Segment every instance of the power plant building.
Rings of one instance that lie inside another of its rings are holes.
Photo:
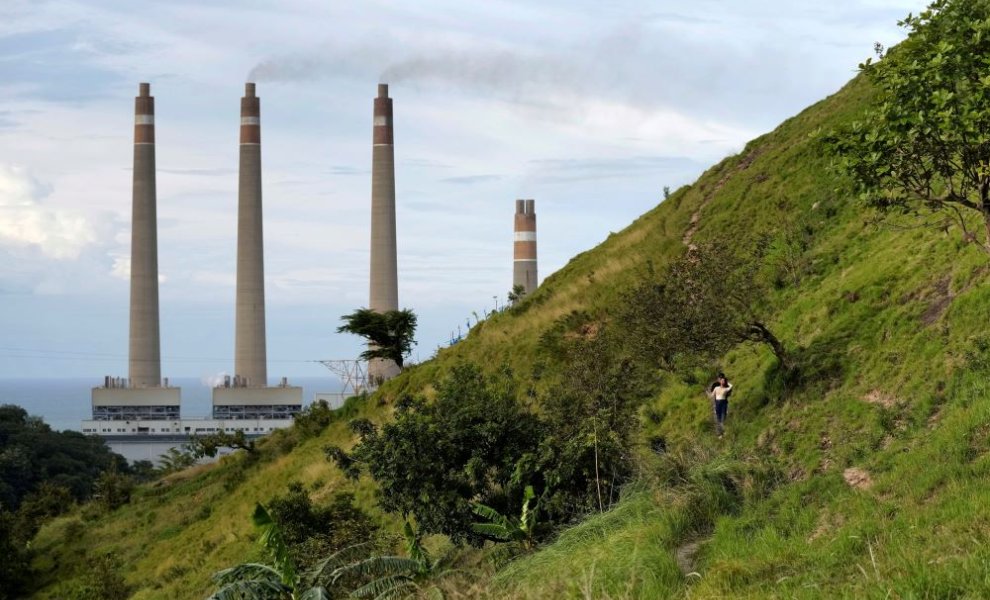
[[[531,199],[520,199],[515,201],[514,230],[514,245],[513,289],[520,285],[524,295],[528,295],[538,287],[537,263],[537,247],[535,201]]]
[[[369,308],[378,312],[398,311],[396,220],[393,115],[392,100],[388,95],[388,84],[379,84],[373,107],[373,141],[372,164],[370,272],[370,289]],[[371,381],[378,382],[394,377],[401,370],[392,360],[374,359],[368,364],[368,376]]]
[[[105,376],[103,386],[92,389],[92,419],[98,421],[121,420],[160,420],[179,417],[181,389],[168,386],[168,381],[161,378],[158,274],[154,98],[150,93],[150,84],[141,82],[135,103],[132,204],[128,378]]]
[[[92,418],[82,422],[82,432],[101,436],[112,449],[133,459],[155,459],[169,448],[188,442],[189,436],[241,431],[252,438],[291,425],[293,416],[302,409],[302,388],[290,386],[284,377],[276,387],[267,387],[260,142],[259,103],[253,83],[247,84],[241,107],[235,354],[235,375],[213,390],[212,416],[190,418],[181,416],[181,391],[161,378],[157,238],[154,101],[148,83],[141,83],[135,105],[130,292],[129,377],[105,377],[103,385],[92,389]]]
[[[284,377],[277,387],[268,387],[267,377],[263,234],[260,104],[254,83],[245,83],[245,95],[241,99],[240,124],[236,291],[235,306],[235,356],[234,377],[226,379],[221,387],[213,388],[213,419],[290,419],[302,409],[302,387],[289,386]]]

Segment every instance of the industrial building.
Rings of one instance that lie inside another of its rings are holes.
[[[267,386],[260,136],[260,103],[253,83],[248,83],[241,103],[235,351],[235,375],[213,390],[213,404],[211,416],[187,418],[181,414],[181,391],[161,378],[158,277],[154,103],[149,84],[141,82],[135,104],[135,116],[130,289],[129,374],[127,378],[105,376],[103,385],[92,390],[92,418],[82,422],[82,432],[103,436],[116,450],[129,457],[142,456],[153,446],[156,450],[169,445],[179,445],[193,435],[241,431],[253,437],[290,425],[294,416],[302,409],[302,388],[290,386],[284,377],[276,387]]]
[[[154,98],[150,93],[150,84],[141,82],[135,102],[132,202],[128,378],[105,376],[103,386],[94,388],[91,395],[93,421],[124,420],[139,420],[154,421],[178,417],[181,403],[181,389],[168,386],[168,380],[161,379],[157,234],[157,206],[155,148]]]
[[[535,200],[531,199],[520,199],[515,201],[514,233],[513,289],[521,285],[524,295],[528,295],[538,286],[537,263],[537,250]]]
[[[238,192],[237,263],[235,306],[235,353],[234,376],[213,390],[213,419],[290,419],[302,409],[302,388],[289,385],[284,377],[277,387],[268,387],[267,375],[262,190],[260,100],[256,93],[256,84],[248,82],[245,86],[245,94],[240,103],[239,181]]]
[[[398,310],[396,222],[393,117],[392,100],[388,95],[388,84],[378,84],[378,93],[373,103],[373,132],[371,210],[370,284],[369,308],[378,312]],[[399,368],[392,360],[376,359],[369,362],[368,375],[372,382],[377,383],[399,374]]]

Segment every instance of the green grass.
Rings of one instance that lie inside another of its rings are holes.
[[[977,248],[960,243],[958,231],[903,226],[917,223],[905,217],[880,221],[849,197],[847,183],[833,173],[813,135],[855,118],[870,102],[869,86],[857,79],[835,95],[807,109],[721,163],[597,247],[575,257],[518,307],[475,325],[467,339],[390,382],[359,413],[379,421],[388,417],[392,400],[406,392],[430,394],[433,383],[459,361],[471,361],[492,369],[507,363],[521,380],[529,378],[534,364],[543,364],[538,339],[562,317],[583,310],[594,320],[614,322],[623,292],[679,256],[694,213],[700,216],[694,239],[744,245],[759,234],[775,241],[767,267],[778,274],[778,284],[766,299],[772,328],[790,349],[798,373],[781,371],[768,349],[750,345],[727,349],[719,364],[736,384],[726,439],[713,438],[709,404],[700,392],[702,374],[656,374],[660,390],[642,409],[643,437],[664,436],[670,453],[659,458],[640,448],[640,477],[611,512],[593,515],[471,588],[498,597],[882,598],[990,597],[990,485],[990,342],[990,261]],[[375,507],[370,483],[349,484],[321,455],[324,443],[350,444],[353,436],[338,422],[318,436],[269,461],[244,469],[236,459],[179,475],[160,487],[144,488],[134,502],[111,515],[81,522],[79,512],[45,526],[36,541],[43,597],[58,597],[58,580],[71,580],[85,571],[87,554],[112,550],[120,555],[138,598],[195,598],[207,594],[211,572],[253,556],[249,512],[254,503],[282,492],[290,481],[303,481],[318,499],[340,488],[354,489],[366,507]],[[692,576],[684,577],[674,560],[678,547],[698,541]],[[851,467],[867,471],[873,484],[860,490],[847,484],[842,473]],[[538,386],[549,385],[555,374],[549,371]]]

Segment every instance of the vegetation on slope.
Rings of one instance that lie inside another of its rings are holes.
[[[879,221],[853,198],[851,182],[831,169],[818,135],[853,122],[870,106],[874,89],[859,78],[836,95],[808,109],[713,168],[597,248],[576,257],[518,305],[475,326],[466,340],[390,382],[362,408],[304,435],[302,426],[269,440],[255,463],[238,458],[140,490],[138,498],[109,517],[86,523],[73,516],[46,527],[37,539],[38,564],[51,572],[42,595],[59,596],[57,579],[78,576],[86,569],[78,554],[113,551],[141,598],[205,596],[210,573],[252,555],[249,515],[256,501],[267,501],[298,480],[320,501],[336,490],[353,490],[362,506],[375,507],[372,483],[366,476],[351,484],[321,454],[327,443],[348,450],[355,439],[342,421],[360,416],[382,424],[406,393],[436,399],[438,382],[466,362],[482,366],[493,376],[509,366],[515,391],[539,413],[555,388],[567,379],[567,358],[556,353],[562,341],[597,339],[604,332],[621,332],[629,294],[645,282],[659,282],[691,245],[721,244],[744,249],[759,241],[765,249],[759,270],[768,283],[761,316],[788,352],[785,368],[767,345],[746,343],[727,348],[713,361],[682,361],[636,381],[646,398],[639,409],[639,444],[631,452],[639,479],[625,488],[617,505],[567,529],[534,553],[515,559],[483,584],[487,595],[514,597],[592,596],[597,597],[983,597],[990,595],[986,477],[990,468],[990,339],[985,332],[990,305],[987,257],[935,218],[930,224],[911,215]],[[709,402],[701,391],[717,367],[727,371],[735,384],[726,438],[713,437]]]

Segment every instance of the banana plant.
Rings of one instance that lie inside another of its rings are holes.
[[[328,556],[307,572],[300,574],[286,544],[282,530],[263,505],[257,504],[251,519],[261,531],[258,543],[271,558],[271,564],[245,563],[215,573],[213,578],[219,588],[207,600],[331,600],[331,594],[321,582],[332,579],[332,572],[346,564],[365,544],[351,546]]]
[[[472,524],[473,531],[496,541],[517,543],[526,551],[530,551],[535,547],[536,541],[535,535],[538,524],[538,517],[539,501],[531,508],[530,503],[535,499],[535,494],[532,486],[525,487],[519,518],[503,515],[495,509],[480,503],[472,503],[472,509],[475,514],[487,520],[487,522]]]
[[[335,583],[344,578],[364,580],[368,582],[350,592],[350,596],[356,598],[370,598],[376,600],[385,600],[403,598],[425,591],[431,597],[443,597],[442,592],[434,585],[440,580],[459,572],[449,567],[453,554],[449,552],[434,560],[423,546],[420,537],[406,521],[403,531],[406,542],[406,557],[398,556],[371,556],[335,570],[330,579]]]

